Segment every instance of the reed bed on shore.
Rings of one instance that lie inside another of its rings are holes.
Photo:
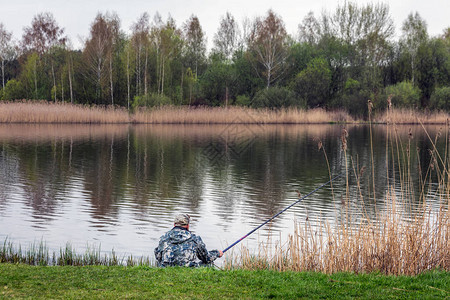
[[[244,247],[235,255],[227,258],[224,268],[229,270],[234,269],[256,270],[267,269],[282,271],[314,271],[330,274],[338,272],[347,272],[362,273],[379,272],[389,275],[416,275],[428,270],[437,269],[450,270],[449,217],[447,208],[442,207],[436,216],[427,207],[413,220],[408,221],[404,220],[395,212],[397,205],[394,200],[391,204],[391,210],[374,221],[367,219],[352,227],[344,222],[337,226],[324,221],[319,228],[313,226],[307,221],[302,224],[297,222],[293,234],[288,236],[287,241],[277,241],[274,250],[268,250],[271,246],[262,242],[256,254]]]
[[[0,123],[65,123],[108,124],[113,123],[120,124],[124,123],[145,124],[269,124],[308,124],[341,123],[353,122],[352,118],[344,111],[335,111],[331,112],[321,109],[305,110],[294,108],[276,110],[264,109],[256,109],[241,107],[191,107],[167,106],[148,109],[138,109],[130,115],[124,108],[74,105],[66,103],[56,103],[41,101],[19,101],[17,102],[0,102]]]
[[[231,106],[227,108],[221,107],[203,107],[169,106],[137,109],[134,113],[129,113],[125,108],[75,105],[69,103],[40,101],[30,101],[25,100],[12,102],[0,102],[0,123],[48,123],[55,124],[59,123],[82,124],[122,124],[126,123],[141,124],[265,124],[316,124],[339,123],[358,123],[363,121],[356,120],[343,110],[336,110],[330,111],[320,108],[306,110],[297,108],[273,109],[256,109],[244,107]],[[372,121],[376,123],[389,124],[446,124],[450,118],[447,112],[426,112],[410,109],[391,109],[377,114]]]
[[[160,124],[262,124],[310,124],[333,123],[344,123],[353,122],[353,120],[345,111],[334,111],[330,112],[323,109],[318,109],[306,110],[294,108],[281,109],[277,110],[263,109],[255,109],[243,107],[230,107],[226,108],[220,107],[200,107],[196,108],[180,107],[163,107],[159,108],[138,110],[133,116],[133,121],[137,123]]]
[[[449,122],[450,118],[450,114],[448,112],[440,111],[436,111],[432,112],[428,111],[421,111],[413,109],[399,108],[392,108],[374,116],[373,121],[374,123],[390,124],[445,124]]]
[[[67,103],[54,103],[43,101],[27,101],[5,102],[0,102],[0,123],[63,123],[96,124],[123,123],[130,123],[129,115],[126,109],[111,107],[94,107],[79,105],[74,105]]]

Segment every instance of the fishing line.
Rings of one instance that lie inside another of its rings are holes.
[[[222,251],[224,253],[246,238],[257,230],[289,209],[293,206],[299,203],[304,200],[304,199],[317,191],[326,185],[330,183],[345,174],[341,173],[327,182],[312,191],[306,195],[300,198],[296,201],[279,212],[258,226],[239,239],[229,246]]]

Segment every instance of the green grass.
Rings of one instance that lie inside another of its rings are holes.
[[[295,299],[354,298],[377,299],[445,299],[450,297],[450,277],[448,272],[442,271],[427,272],[414,277],[404,276],[386,276],[379,274],[360,274],[340,273],[328,275],[322,273],[302,272],[250,271],[239,270],[223,271],[207,268],[194,269],[182,268],[170,268],[164,269],[147,267],[103,266],[85,266],[81,267],[65,266],[31,266],[23,264],[7,264],[0,264],[0,298],[67,299],[93,298],[110,299],[138,298],[147,299],[151,298],[168,299],[213,299],[222,298],[257,299],[272,298]]]

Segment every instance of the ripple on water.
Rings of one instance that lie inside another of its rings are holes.
[[[218,136],[225,128],[215,130],[213,126],[157,126],[133,127],[85,126],[35,127],[13,126],[1,131],[0,166],[0,236],[11,235],[21,241],[45,238],[51,246],[57,248],[69,241],[83,249],[88,242],[100,243],[103,249],[133,253],[151,251],[156,245],[159,237],[172,227],[174,215],[183,211],[192,215],[192,230],[203,237],[209,248],[220,248],[234,241],[298,199],[297,188],[304,196],[330,179],[322,152],[317,151],[316,136],[323,141],[333,175],[343,168],[344,162],[339,142],[340,126],[313,126],[265,127],[266,132],[257,135],[247,151],[232,157],[222,167],[214,165],[214,158],[206,156],[203,150],[209,142],[218,147],[219,155],[223,145]],[[380,174],[376,174],[376,203],[365,192],[371,184],[367,172],[361,181],[364,201],[362,201],[352,173],[350,177],[349,201],[345,201],[345,178],[340,178],[333,182],[334,190],[329,186],[324,187],[287,211],[247,239],[254,242],[267,237],[270,233],[286,235],[293,233],[295,220],[303,225],[308,220],[314,227],[325,221],[336,225],[347,214],[356,222],[363,217],[374,217],[375,208],[382,210],[387,203],[385,183],[399,178],[396,172],[388,178],[384,169],[386,154],[384,131],[376,132],[380,140],[374,143],[374,157]],[[349,141],[354,141],[350,155],[355,156],[355,165],[371,166],[367,129],[362,126],[348,128]],[[441,199],[438,186],[432,178],[427,190],[428,204],[438,211]],[[412,147],[421,147],[424,139],[415,130]],[[400,198],[401,186],[395,183],[393,193]],[[412,164],[412,177],[421,173],[416,166]],[[415,212],[404,209],[405,216],[412,219]],[[439,140],[435,147],[444,149]]]

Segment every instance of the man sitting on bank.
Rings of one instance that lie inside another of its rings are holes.
[[[193,234],[189,231],[190,216],[187,214],[180,214],[175,217],[174,223],[174,227],[160,238],[159,244],[154,253],[159,266],[163,267],[174,266],[179,266],[194,267],[211,265],[214,260],[223,256],[223,252],[219,250],[208,251],[205,245],[200,237]]]

